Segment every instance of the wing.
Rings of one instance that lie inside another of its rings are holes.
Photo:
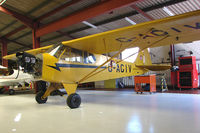
[[[8,68],[1,65],[0,66],[0,77],[1,75],[5,75],[9,72]]]
[[[29,79],[27,78],[28,79],[23,78],[17,79],[11,78],[13,79],[0,79],[0,86],[12,86],[22,84],[26,82],[27,83],[28,83],[33,80],[30,78]]]
[[[189,42],[200,39],[199,35],[200,33],[200,10],[192,12],[191,12],[184,14],[170,17],[158,20],[142,23],[127,27],[114,30],[93,35],[73,40],[69,41],[65,41],[61,44],[74,48],[81,50],[87,51],[93,53],[101,54],[110,52],[114,51],[118,51],[121,49],[132,47],[139,47],[143,49],[149,47],[156,47],[166,45],[176,44],[185,42]]]
[[[0,79],[0,86],[8,86],[15,85],[19,85],[19,81],[21,80],[15,79]]]
[[[48,45],[50,46],[47,46],[35,49],[27,50],[26,52],[33,55],[37,55],[37,54],[46,52],[46,50],[54,46],[52,45]],[[2,57],[5,59],[16,60],[16,54],[13,54],[9,55]]]

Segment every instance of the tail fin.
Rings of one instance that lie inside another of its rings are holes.
[[[150,54],[149,55],[148,49],[146,49],[140,52],[139,53],[136,59],[135,63],[137,67],[148,70],[155,71],[160,71],[170,69],[171,65],[163,64],[152,64]]]
[[[138,53],[138,55],[135,62],[137,66],[138,65],[148,65],[152,64],[150,55],[148,49],[146,49]]]

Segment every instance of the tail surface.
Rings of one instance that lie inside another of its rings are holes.
[[[139,52],[135,62],[137,66],[138,65],[148,65],[152,64],[150,55],[148,49],[146,49],[144,50]]]
[[[159,71],[166,70],[171,68],[171,65],[165,64],[152,64],[150,54],[148,50],[149,49],[145,49],[145,50],[139,52],[138,56],[137,57],[135,62],[136,66],[137,67],[148,70],[155,71]]]

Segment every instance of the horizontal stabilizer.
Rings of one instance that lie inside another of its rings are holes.
[[[171,68],[171,65],[167,65],[166,63],[166,65],[160,64],[152,64],[148,65],[136,65],[136,67],[137,67],[150,70],[151,71],[161,71],[166,70]]]

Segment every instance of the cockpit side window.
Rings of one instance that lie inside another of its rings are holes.
[[[61,60],[70,61],[71,48],[66,47],[64,52],[61,56],[60,58]]]
[[[82,55],[82,51],[75,49],[72,48],[71,51],[71,56],[70,61],[75,62],[77,62],[82,63],[83,61]]]
[[[64,46],[61,46],[58,50],[54,55],[56,58],[59,58],[62,53],[64,52],[65,48]]]
[[[63,60],[73,62],[83,63],[83,60],[82,51],[72,48],[66,47],[64,51],[61,55],[60,59]]]
[[[84,54],[84,63],[87,64],[92,64],[96,62],[96,59],[94,55],[85,51]]]
[[[63,45],[60,45],[56,47],[50,52],[48,53],[52,55],[52,56],[56,56],[55,57],[60,59],[61,60],[69,61],[71,62],[75,62],[89,64],[94,64],[96,61],[96,59],[94,55],[85,51],[84,52],[80,50],[68,47]]]

